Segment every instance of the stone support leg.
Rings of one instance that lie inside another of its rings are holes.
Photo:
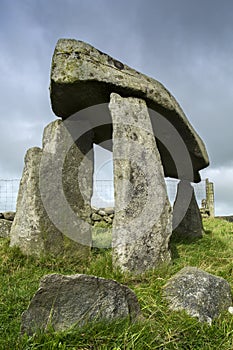
[[[112,92],[109,107],[112,116],[113,124],[113,151],[114,173],[115,203],[115,216],[113,222],[113,261],[115,266],[119,266],[123,271],[126,270],[136,273],[141,273],[148,269],[152,269],[157,267],[161,264],[170,261],[170,254],[168,246],[170,236],[172,232],[172,211],[167,195],[162,164],[153,133],[151,123],[146,104],[143,100],[135,98],[124,98]]]
[[[177,187],[177,193],[176,198],[174,203],[173,218],[173,236],[180,239],[195,238],[202,237],[204,231],[203,229],[201,213],[197,203],[193,186],[188,182],[190,181],[181,180]]]
[[[60,120],[56,120],[48,125],[44,130],[43,143],[43,150],[36,148],[28,151],[25,161],[25,166],[21,182],[17,205],[17,212],[11,232],[11,245],[18,245],[24,253],[29,254],[38,255],[51,253],[56,254],[66,251],[68,253],[77,253],[77,255],[87,256],[91,246],[91,228],[90,221],[91,209],[90,204],[92,193],[93,163],[92,134],[87,132],[84,138],[82,135],[75,144],[71,135],[65,126],[64,122]]]

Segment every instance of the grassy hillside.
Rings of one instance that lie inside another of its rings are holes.
[[[81,261],[77,258],[64,257],[55,259],[49,258],[28,258],[22,255],[18,249],[10,249],[8,240],[0,239],[0,267],[1,271],[0,278],[1,291],[0,298],[0,350],[31,349],[84,349],[102,350],[145,349],[174,349],[233,350],[233,315],[227,312],[214,321],[212,327],[201,323],[182,312],[172,312],[168,310],[166,303],[162,298],[162,287],[171,276],[187,265],[195,266],[224,278],[233,286],[233,223],[218,219],[205,219],[204,224],[206,234],[202,239],[191,242],[172,242],[173,261],[171,265],[135,277],[112,269],[110,250],[94,250],[88,262]],[[134,290],[138,297],[143,313],[147,320],[133,325],[129,324],[125,321],[119,321],[109,324],[94,324],[82,329],[58,333],[38,334],[32,337],[19,337],[21,313],[26,309],[29,302],[38,287],[40,278],[46,274],[55,272],[64,274],[85,273],[113,279],[125,284]]]

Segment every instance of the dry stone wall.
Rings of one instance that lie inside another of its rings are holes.
[[[92,207],[91,210],[91,223],[93,226],[98,223],[100,223],[112,225],[115,211],[113,207],[101,208]]]

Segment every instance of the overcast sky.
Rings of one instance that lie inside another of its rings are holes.
[[[73,38],[87,42],[134,68],[162,82],[177,99],[191,123],[202,138],[206,145],[211,164],[209,168],[202,172],[202,178],[208,177],[215,184],[216,214],[221,215],[233,214],[233,158],[232,154],[233,144],[233,120],[232,116],[233,106],[233,0],[225,0],[97,0],[0,0],[0,43],[1,47],[0,64],[0,94],[1,98],[0,109],[0,178],[20,178],[23,167],[23,159],[26,151],[29,147],[41,145],[41,138],[44,127],[56,118],[51,109],[49,95],[49,80],[51,59],[56,42],[60,38]]]

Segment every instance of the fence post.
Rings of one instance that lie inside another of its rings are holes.
[[[209,182],[209,180],[207,177],[206,182],[206,205],[209,211],[209,215],[210,217],[214,217],[215,216],[214,199],[214,186],[212,182]]]

